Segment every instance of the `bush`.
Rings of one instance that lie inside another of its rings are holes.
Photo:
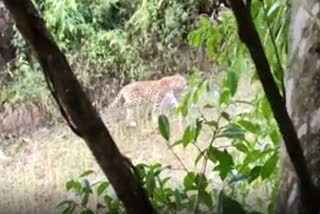
[[[153,204],[160,213],[175,213],[179,211],[213,213],[248,213],[273,213],[278,181],[277,169],[279,158],[279,146],[282,140],[271,110],[267,100],[264,95],[257,90],[254,96],[248,100],[239,100],[237,96],[239,79],[250,76],[252,83],[256,81],[254,68],[245,48],[238,38],[235,21],[230,11],[221,12],[222,24],[212,22],[208,16],[200,16],[197,27],[188,34],[188,42],[194,47],[199,48],[205,43],[207,55],[216,59],[221,69],[225,70],[223,74],[223,80],[218,91],[214,91],[206,79],[200,78],[197,74],[191,75],[189,80],[192,90],[187,93],[177,109],[177,113],[185,117],[192,114],[193,119],[187,126],[179,141],[172,142],[171,138],[170,119],[163,115],[159,115],[159,131],[167,144],[170,152],[174,152],[173,147],[192,147],[199,153],[193,164],[202,166],[200,171],[195,171],[185,168],[185,175],[182,181],[182,186],[176,188],[169,184],[171,177],[159,176],[168,168],[158,164],[138,164],[137,167],[145,187]],[[252,12],[255,22],[265,46],[272,70],[280,89],[282,89],[283,66],[286,62],[287,50],[286,40],[287,24],[282,18],[286,12],[287,8],[285,1],[268,0],[263,2],[253,1]],[[86,180],[85,192],[82,183],[76,179],[67,183],[67,190],[77,192],[80,198],[80,203],[70,200],[63,202],[64,211],[72,213],[77,207],[86,212],[97,212],[87,207],[87,198],[95,192],[100,199],[99,206],[111,213],[123,212],[123,207],[120,202],[106,191],[110,186],[108,182],[101,181],[92,185]],[[141,26],[140,31],[145,33],[147,39],[151,35],[157,38],[157,33],[152,34],[152,25],[149,21],[160,8],[149,6],[153,1],[145,1],[143,7],[149,10],[148,18],[142,19],[134,16],[129,23]],[[211,137],[204,148],[199,147],[200,136],[209,133]],[[235,111],[235,107],[241,105],[247,106],[245,111]],[[199,101],[204,97],[209,98],[204,105]],[[211,172],[214,182],[208,177],[207,170]],[[155,25],[159,27],[155,32],[162,31],[161,25]],[[223,138],[223,146],[216,142]],[[175,154],[177,160],[183,163],[182,159]],[[265,192],[258,192],[262,186]],[[166,35],[178,35],[173,32]]]

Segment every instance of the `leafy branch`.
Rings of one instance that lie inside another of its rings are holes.
[[[250,5],[249,0],[246,5],[242,0],[230,0],[230,4],[237,21],[238,27],[238,33],[241,40],[247,47],[253,60],[260,80],[267,98],[284,140],[285,146],[298,178],[299,185],[303,206],[307,209],[309,213],[318,213],[320,209],[319,201],[320,199],[320,193],[312,181],[305,157],[304,156],[296,131],[287,111],[285,103],[285,99],[281,96],[279,91],[273,78],[269,64],[258,34],[253,23],[250,12]]]

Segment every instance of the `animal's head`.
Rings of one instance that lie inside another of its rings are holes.
[[[187,89],[187,79],[181,75],[180,74],[177,74],[173,75],[164,77],[159,81],[161,81],[161,85],[163,85],[171,89],[176,90],[183,90]]]

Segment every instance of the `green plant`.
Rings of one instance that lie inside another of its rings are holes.
[[[267,100],[264,95],[255,90],[255,96],[243,100],[238,98],[240,80],[250,76],[254,84],[255,74],[252,64],[244,47],[237,36],[235,21],[230,11],[221,12],[222,24],[214,22],[207,16],[200,16],[198,26],[188,34],[188,40],[191,46],[200,48],[204,42],[207,55],[215,59],[223,73],[223,79],[218,90],[213,88],[207,79],[200,78],[195,71],[188,80],[192,89],[186,93],[176,112],[184,117],[192,116],[192,121],[188,123],[180,139],[172,143],[171,134],[170,119],[163,115],[159,115],[159,130],[169,149],[184,167],[185,175],[182,180],[182,186],[175,188],[170,183],[171,177],[160,177],[161,173],[168,168],[164,167],[159,164],[149,165],[141,164],[137,165],[144,186],[149,193],[150,199],[160,213],[175,213],[182,210],[197,213],[208,212],[225,213],[255,213],[247,210],[258,210],[262,212],[273,213],[275,197],[278,184],[278,176],[277,169],[279,158],[279,146],[282,140],[275,122]],[[251,8],[254,20],[263,39],[273,72],[279,87],[282,88],[283,68],[286,62],[287,50],[286,40],[287,26],[286,21],[282,19],[287,10],[286,1],[269,0],[264,2],[254,1]],[[129,22],[129,27],[136,26],[129,34],[143,33],[144,37],[138,40],[138,44],[154,37],[159,38],[158,31],[163,35],[177,37],[176,32],[170,32],[170,14],[180,13],[177,7],[181,2],[173,3],[163,2],[156,4],[152,1],[143,1],[141,6]],[[183,160],[173,151],[173,147],[191,147],[199,153],[193,163],[200,167],[200,171],[194,171],[189,169],[183,164]],[[252,191],[259,191],[259,187],[264,187],[266,193],[257,194],[252,198]],[[235,111],[240,106],[245,106],[246,111]],[[209,136],[209,140],[203,145],[203,136]],[[167,15],[164,19],[159,18],[164,10]],[[159,24],[158,20],[168,24],[168,28],[161,26],[165,24]],[[172,6],[169,10],[164,9],[168,5]],[[116,209],[120,210],[121,205],[117,204]],[[160,44],[166,44],[162,38]],[[141,11],[148,11],[144,16]],[[250,196],[253,202],[248,203]],[[178,10],[171,11],[172,7]],[[180,21],[171,21],[175,23]]]
[[[217,187],[224,186],[226,191],[231,192],[233,196],[243,200],[249,192],[250,188],[255,185],[261,185],[266,181],[270,182],[272,188],[277,187],[277,174],[276,170],[277,166],[279,146],[281,139],[267,103],[264,99],[257,97],[250,102],[231,99],[226,103],[225,95],[222,92],[216,101],[198,107],[196,106],[200,96],[209,96],[204,92],[210,92],[210,87],[207,87],[207,81],[203,80],[198,83],[192,92],[188,93],[178,109],[178,112],[185,116],[193,110],[192,115],[198,112],[199,116],[195,121],[187,126],[181,139],[173,143],[171,147],[182,145],[183,147],[192,146],[200,152],[194,164],[201,164],[202,171],[199,173],[205,174],[208,169],[208,165],[214,165],[210,170],[217,173],[215,180],[221,180]],[[252,107],[250,111],[230,114],[227,110],[231,105],[238,105],[243,103]],[[202,134],[206,134],[211,131],[211,139],[204,148],[200,148],[198,141]],[[162,136],[168,140],[169,126],[167,122],[159,123]],[[207,108],[218,113],[217,118],[208,118],[203,114],[201,109]],[[222,145],[218,145],[217,140],[224,139]],[[273,203],[270,203],[269,207],[273,207]],[[160,120],[168,121],[166,118]]]
[[[271,214],[274,200],[266,196],[256,197],[254,205],[246,203],[245,199],[250,196],[250,190],[263,185],[271,193],[277,186],[277,174],[278,150],[281,139],[265,100],[259,97],[247,102],[232,99],[226,104],[220,96],[206,104],[202,107],[200,103],[201,98],[208,96],[212,89],[206,80],[200,80],[196,77],[191,77],[190,83],[194,86],[192,91],[186,94],[177,111],[185,116],[189,114],[198,115],[194,122],[190,123],[185,129],[181,139],[171,143],[170,119],[163,115],[159,116],[159,130],[172,152],[172,148],[180,146],[191,147],[198,151],[198,156],[194,161],[195,165],[200,165],[201,171],[193,171],[184,166],[185,175],[182,181],[183,185],[177,188],[170,183],[171,178],[161,176],[163,171],[170,169],[159,164],[146,165],[138,163],[137,168],[144,186],[149,193],[150,200],[160,213],[175,213],[182,211],[201,213],[210,213],[214,210],[218,213],[232,213],[235,209],[241,213],[251,213],[247,210],[258,209],[263,213],[267,208]],[[117,212],[121,212],[123,208],[115,197],[108,196],[107,198],[114,202],[106,201],[98,207],[105,207],[107,213],[111,207],[116,207]],[[242,103],[251,106],[251,110],[245,113],[228,113],[228,108],[232,105]],[[210,139],[203,148],[199,145],[202,135],[206,135],[210,132]],[[215,118],[210,118],[202,113],[203,109],[219,112]],[[64,203],[66,209],[79,206],[70,201]],[[86,193],[83,189],[80,198],[86,201]],[[86,203],[79,207],[83,210],[89,210]],[[179,161],[183,162],[179,155],[175,154]],[[95,191],[86,191],[88,196]],[[219,145],[218,141],[223,139],[223,144]],[[74,189],[81,189],[78,183]],[[266,200],[269,200],[266,208]],[[68,182],[74,183],[74,180]]]
[[[188,34],[187,39],[191,47],[198,48],[205,44],[207,55],[215,60],[222,71],[223,81],[213,98],[214,90],[207,80],[191,75],[190,80],[191,90],[184,97],[176,112],[184,117],[192,115],[192,122],[188,123],[181,138],[173,143],[170,134],[170,119],[163,115],[159,116],[159,129],[170,151],[175,147],[191,147],[199,153],[193,163],[202,169],[196,171],[184,167],[185,173],[180,188],[170,184],[171,178],[162,176],[164,171],[170,169],[159,164],[138,164],[137,168],[154,206],[162,213],[174,213],[184,210],[198,212],[232,213],[233,208],[239,213],[246,213],[250,210],[258,209],[263,212],[267,210],[272,213],[275,191],[278,185],[277,168],[281,138],[268,103],[264,95],[258,92],[249,100],[240,100],[236,97],[239,92],[239,81],[250,76],[254,82],[256,77],[252,64],[244,47],[237,36],[235,21],[230,11],[221,11],[222,24],[214,22],[207,16],[199,16],[198,25]],[[116,76],[122,79],[139,79],[147,74],[161,70],[162,73],[178,71],[180,45],[193,26],[197,4],[193,1],[145,1],[147,0],[126,2],[121,0],[69,1],[37,0],[38,5],[43,14],[48,26],[61,48],[66,52],[84,85],[90,85],[92,79],[101,79],[107,75]],[[254,1],[251,8],[254,20],[261,36],[274,74],[280,89],[283,75],[283,68],[286,63],[287,47],[285,38],[287,26],[283,17],[287,9],[286,2],[279,0],[269,0],[264,2]],[[66,182],[67,191],[74,193],[74,197],[61,203],[58,207],[63,207],[63,213],[72,213],[79,209],[82,213],[94,213],[101,209],[109,213],[124,212],[124,208],[111,191],[108,181],[90,182],[87,178],[92,172],[88,171],[79,177]],[[26,46],[20,36],[16,33],[15,42],[20,54],[16,62],[17,69],[14,73],[15,83],[0,93],[1,102],[9,98],[13,101],[22,100],[28,97],[41,97],[46,104],[48,96],[39,66],[31,61]],[[250,195],[250,191],[263,186],[267,189],[269,197],[254,197],[255,204],[248,204],[246,200]],[[89,206],[91,198],[99,198],[93,209]],[[210,139],[206,141],[204,146],[200,144],[202,137],[209,135]],[[245,105],[246,111],[237,112],[233,109]],[[174,153],[179,162],[183,163],[180,157]],[[207,97],[205,104],[201,103],[202,99]]]
[[[85,87],[95,87],[109,79],[119,79],[121,84],[147,77],[155,73],[187,72],[184,68],[180,69],[181,55],[186,54],[178,49],[190,28],[196,15],[197,6],[196,1],[148,1],[136,0],[128,2],[121,0],[111,0],[105,1],[101,0],[87,1],[89,0],[71,1],[35,0],[48,28],[61,49],[65,52],[70,63]],[[39,70],[31,56],[31,51],[17,31],[13,42],[18,50],[18,58],[15,64],[17,70],[12,71],[14,78],[6,90],[13,91],[30,87],[33,92],[39,88],[32,88],[35,84],[26,85],[15,77],[26,75],[36,77]],[[46,97],[45,93],[31,93],[41,100]],[[20,98],[29,99],[29,94],[18,91]],[[31,68],[26,72],[25,65]]]

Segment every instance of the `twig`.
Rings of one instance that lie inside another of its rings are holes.
[[[212,132],[212,136],[211,140],[209,144],[209,148],[211,148],[213,144],[217,137],[218,131],[219,130],[218,128],[214,129],[211,126]],[[199,204],[200,196],[199,198],[200,193],[200,189],[198,187],[198,191],[195,206],[194,210],[194,214],[197,214],[199,210]],[[208,162],[208,157],[206,154],[203,163],[201,171],[203,175],[204,174],[205,174]],[[204,120],[207,122],[208,122],[204,115],[202,113],[199,108],[197,108],[199,113],[203,119]],[[217,120],[217,124],[219,124],[220,119],[222,118],[222,114],[220,114]],[[198,186],[199,187],[201,185],[202,179],[199,179]],[[223,110],[222,112],[224,112]]]
[[[167,144],[168,148],[179,162],[183,168],[188,174],[189,172],[189,171],[185,165],[182,160],[173,149],[170,145],[170,144],[167,140],[166,142],[166,146]]]

